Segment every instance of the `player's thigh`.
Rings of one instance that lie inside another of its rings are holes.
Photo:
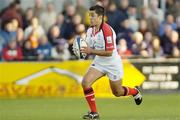
[[[113,93],[118,93],[116,92],[121,93],[123,91],[122,84],[122,80],[123,72],[122,74],[121,70],[111,70],[107,72],[107,75],[110,81],[110,85]]]
[[[102,77],[103,75],[104,77],[104,73],[103,73],[95,68],[91,67],[89,69],[83,78],[82,85],[84,87],[88,87],[92,85],[97,79]]]
[[[122,86],[122,80],[118,80],[114,81],[110,80],[110,86],[112,91],[114,95],[119,96],[120,96],[124,94],[124,90]]]

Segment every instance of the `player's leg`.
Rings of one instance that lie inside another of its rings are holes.
[[[110,80],[110,84],[112,91],[113,94],[118,97],[121,96],[126,96],[130,95],[133,96],[136,103],[138,106],[142,101],[142,97],[139,90],[136,88],[131,88],[126,86],[122,86],[122,80],[121,80],[123,76],[123,66],[121,60],[117,59],[118,60],[114,62],[114,65],[108,66],[106,66],[105,71]]]
[[[141,104],[142,100],[142,96],[138,88],[134,87],[136,88],[131,88],[126,86],[122,86],[122,81],[121,80],[117,80],[113,81],[115,80],[110,80],[110,84],[112,92],[116,97],[125,96],[129,96],[129,95],[133,96],[135,101],[137,105]]]
[[[122,96],[126,96],[131,95],[133,96],[137,94],[138,92],[135,88],[125,87],[127,86],[122,86],[122,81],[120,80],[114,81],[110,80],[110,84],[111,88],[113,94],[118,97]]]
[[[94,82],[99,78],[103,76],[104,76],[104,74],[98,70],[92,67],[90,67],[88,71],[83,78],[82,85],[83,91],[84,89],[84,94],[90,109],[90,113],[82,117],[85,119],[90,118],[99,118],[99,114],[98,116],[97,111],[96,105],[94,92],[92,87],[91,87]]]
[[[104,73],[97,69],[93,67],[90,67],[86,74],[84,76],[82,81],[82,85],[83,89],[85,89],[92,86],[92,85],[95,81],[105,75],[104,74]]]
[[[110,80],[110,85],[113,95],[117,97],[124,96],[125,91],[123,87],[121,86],[122,82],[121,80],[114,81]]]

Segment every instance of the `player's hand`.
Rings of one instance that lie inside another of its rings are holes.
[[[92,52],[92,47],[91,49],[88,45],[87,47],[82,47],[81,50],[82,53],[91,54]]]

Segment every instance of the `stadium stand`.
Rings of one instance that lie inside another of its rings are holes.
[[[58,12],[57,7],[53,2],[45,2],[42,0],[34,0],[34,6],[29,6],[25,9],[22,8],[23,4],[20,0],[11,1],[8,6],[1,9],[0,14],[0,61],[30,61],[37,60],[41,61],[48,60],[58,60],[63,61],[65,60],[76,59],[72,51],[72,44],[75,36],[79,35],[84,38],[86,29],[89,27],[88,14],[88,7],[83,0],[76,0],[76,3],[69,0],[64,2],[63,9]],[[141,5],[137,4],[134,0],[93,0],[91,4],[100,4],[106,8],[106,12],[105,21],[113,27],[117,35],[117,46],[119,54],[124,58],[164,58],[169,57],[176,58],[180,57],[180,0],[168,0],[164,3],[160,0],[152,0],[148,3],[144,0],[138,0]],[[91,59],[92,55],[88,58]]]

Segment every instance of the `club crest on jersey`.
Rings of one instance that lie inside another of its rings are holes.
[[[112,38],[113,37],[109,36],[105,38],[107,38],[107,43],[112,43]]]

